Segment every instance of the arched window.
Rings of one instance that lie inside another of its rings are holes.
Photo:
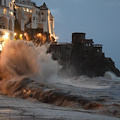
[[[0,28],[5,29],[9,28],[7,27],[8,25],[7,18],[2,16],[1,18],[0,16]]]
[[[0,0],[0,5],[2,5],[2,0]]]
[[[6,0],[4,0],[4,6],[6,6]]]
[[[9,30],[13,31],[12,30],[12,20],[10,18],[9,23]]]

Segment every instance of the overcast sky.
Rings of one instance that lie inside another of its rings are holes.
[[[86,38],[94,39],[93,40],[95,44],[103,44],[103,53],[104,51],[106,57],[111,57],[115,63],[116,67],[120,69],[120,46],[120,0],[31,0],[34,1],[39,6],[43,4],[45,2],[48,7],[51,11],[51,12],[55,19],[55,32],[58,37],[59,37],[58,42],[71,42],[71,36],[73,32],[85,32],[86,34]]]

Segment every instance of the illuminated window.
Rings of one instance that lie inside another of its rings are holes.
[[[27,7],[27,12],[29,12],[29,9]]]
[[[11,12],[10,13],[13,17],[13,12]]]
[[[3,9],[3,13],[6,14],[7,10],[5,9]]]
[[[25,11],[25,8],[23,8],[23,11]]]
[[[32,13],[32,10],[30,10],[30,13]]]

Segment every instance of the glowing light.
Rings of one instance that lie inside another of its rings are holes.
[[[18,33],[14,33],[14,36],[18,35],[16,34]]]
[[[25,11],[25,8],[22,9]]]
[[[3,13],[6,14],[7,10],[5,9],[3,9]]]
[[[6,32],[4,36],[3,34],[3,39],[7,40],[9,37],[9,33]]]
[[[24,33],[24,36],[28,35],[26,34],[28,33]]]
[[[39,37],[43,34],[39,33],[38,32],[37,37]]]
[[[29,12],[29,9],[27,7],[27,12]]]
[[[11,12],[13,11],[9,12],[9,14],[13,16],[13,12]]]
[[[20,39],[24,39],[21,37],[24,35],[20,34],[19,37]]]
[[[20,34],[20,37],[22,37],[22,34]]]
[[[0,51],[2,51],[2,44],[0,44]]]
[[[60,38],[58,37],[57,35],[55,38],[56,40]]]
[[[13,17],[13,12],[11,12],[10,13]]]

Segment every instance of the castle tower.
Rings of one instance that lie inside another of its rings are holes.
[[[39,19],[41,23],[42,25],[43,23],[43,31],[49,33],[51,34],[49,35],[53,35],[51,36],[55,37],[54,28],[54,18],[51,13],[46,4],[44,2],[42,6],[40,6],[40,13],[41,15]]]
[[[85,34],[87,33],[73,33],[72,36],[72,44],[79,43],[83,43],[85,40]]]

